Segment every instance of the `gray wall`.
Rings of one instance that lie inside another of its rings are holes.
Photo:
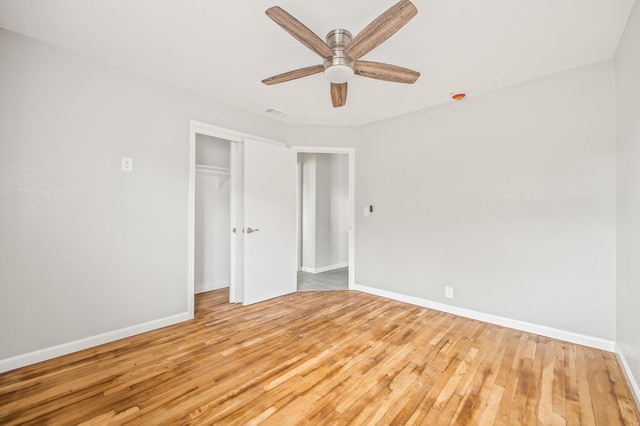
[[[357,147],[359,143],[360,131],[360,127],[340,126],[317,126],[295,125],[289,125],[286,132],[287,143],[293,146],[350,147]]]
[[[633,373],[636,383],[640,383],[640,218],[640,48],[640,8],[636,2],[616,55],[617,103],[617,236],[617,342]]]
[[[356,283],[398,293],[609,340],[615,339],[615,87],[612,61],[580,68],[493,92],[362,127],[358,154],[356,260]],[[444,299],[444,286],[454,286],[454,299]],[[362,207],[374,204],[374,213],[364,218]]]
[[[211,166],[229,169],[230,167],[230,147],[231,142],[227,140],[222,139],[200,134],[196,134],[196,164],[201,165]]]
[[[328,157],[329,167],[329,198],[328,203],[329,207],[330,237],[329,239],[330,243],[328,265],[338,265],[348,263],[349,259],[349,249],[348,245],[350,213],[349,192],[349,181],[348,158],[348,154],[324,154]]]
[[[4,30],[0,32],[0,360],[22,354],[185,312],[187,308],[187,234],[189,119],[194,119],[282,141],[286,136],[284,124],[97,63]],[[134,172],[120,172],[120,157],[133,157]]]

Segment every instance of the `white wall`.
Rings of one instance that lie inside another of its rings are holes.
[[[187,238],[189,119],[197,120],[277,140],[286,140],[284,124],[95,62],[4,30],[0,32],[0,370],[19,365],[24,354],[181,314],[187,312]],[[134,168],[132,173],[120,172],[120,157],[132,157]]]
[[[302,242],[302,266],[303,270],[315,270],[316,266],[316,158],[315,154],[298,154],[298,161],[300,162],[302,170],[302,189],[301,193],[302,197],[301,228],[302,232],[301,236]]]
[[[215,173],[205,170],[201,171],[196,168],[195,205],[195,259],[194,284],[196,293],[229,287],[230,279],[230,228],[230,175]],[[197,134],[196,139],[196,164],[221,168],[229,170],[230,166],[230,142],[208,136]]]
[[[617,341],[636,383],[636,396],[640,402],[640,334],[638,325],[640,324],[640,153],[640,54],[640,8],[636,2],[618,50],[616,58],[617,101]]]
[[[576,69],[490,93],[362,127],[359,148],[356,254],[356,283],[415,297],[613,341],[615,332],[615,91],[613,62],[609,61]],[[444,286],[454,286],[454,299],[444,299]],[[372,203],[375,212],[364,218],[361,208]]]

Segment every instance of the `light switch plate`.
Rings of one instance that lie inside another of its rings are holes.
[[[124,171],[131,172],[133,168],[133,162],[132,158],[126,157],[122,157],[121,160],[121,170]]]

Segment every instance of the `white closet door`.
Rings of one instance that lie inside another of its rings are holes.
[[[297,288],[296,277],[297,250],[296,235],[296,186],[297,172],[295,151],[284,146],[245,140],[244,145],[244,290],[243,304],[247,305],[294,292]]]

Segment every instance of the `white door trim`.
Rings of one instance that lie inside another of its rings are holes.
[[[229,303],[236,303],[242,302],[242,292],[240,292],[239,277],[239,270],[242,260],[238,256],[240,244],[243,242],[238,239],[242,237],[239,231],[243,226],[239,218],[240,198],[242,189],[240,185],[239,173],[242,172],[239,161],[240,153],[240,147],[238,143],[231,141],[230,146],[230,221],[229,225],[232,230],[232,234],[230,237],[230,271],[229,294]]]
[[[311,146],[293,146],[291,147],[299,153],[313,153],[348,154],[349,180],[349,229],[348,242],[349,248],[348,261],[349,265],[348,276],[348,289],[355,289],[355,151],[355,147],[333,147]]]

